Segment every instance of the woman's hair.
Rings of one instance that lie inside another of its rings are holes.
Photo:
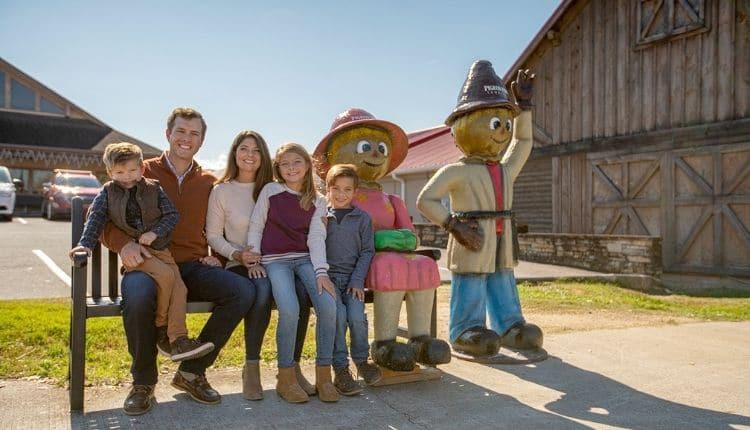
[[[307,168],[301,190],[300,207],[304,210],[308,210],[313,203],[316,197],[316,191],[314,186],[312,168],[312,161],[310,155],[303,146],[295,143],[285,143],[277,150],[274,158],[273,165],[274,174],[278,182],[285,183],[280,171],[279,164],[280,157],[288,153],[296,154],[302,157],[306,164]]]
[[[229,150],[226,168],[221,178],[216,181],[216,183],[230,182],[238,177],[239,171],[236,158],[236,152],[238,147],[244,140],[249,138],[254,139],[260,151],[260,165],[256,173],[254,184],[253,199],[257,200],[259,193],[265,185],[273,180],[273,168],[269,150],[265,141],[258,132],[250,130],[243,130],[235,138]]]

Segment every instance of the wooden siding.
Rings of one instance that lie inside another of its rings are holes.
[[[514,185],[514,194],[513,209],[518,224],[524,224],[528,226],[530,233],[547,233],[552,232],[552,164],[550,158],[544,158],[535,160],[529,160],[522,170]]]
[[[637,1],[624,0],[580,1],[560,19],[550,34],[529,57],[524,65],[538,74],[534,114],[535,128],[550,138],[538,141],[543,145],[557,145],[594,138],[630,134],[747,117],[750,113],[750,3],[746,0],[705,0],[706,29],[644,46],[636,46],[637,20]]]

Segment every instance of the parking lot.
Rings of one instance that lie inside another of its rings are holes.
[[[71,246],[70,220],[51,221],[37,217],[16,216],[12,222],[0,222],[0,231],[3,238],[0,242],[0,270],[2,274],[2,282],[0,282],[0,299],[42,298],[47,297],[68,297],[70,293],[69,283],[70,263],[67,254]]]

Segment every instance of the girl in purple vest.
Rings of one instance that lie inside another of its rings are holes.
[[[293,404],[308,401],[308,395],[297,382],[294,367],[294,349],[299,310],[294,281],[295,275],[303,282],[312,300],[317,319],[316,328],[317,353],[316,360],[316,385],[320,399],[329,402],[338,401],[339,396],[331,381],[331,369],[336,325],[336,289],[327,275],[328,265],[326,259],[326,228],[323,221],[326,214],[326,199],[315,191],[312,173],[312,160],[303,146],[293,143],[287,143],[278,148],[273,164],[276,182],[272,182],[264,186],[257,199],[251,218],[248,233],[248,245],[261,252],[261,261],[271,282],[273,296],[279,313],[276,338],[278,355],[278,370],[277,393],[285,400]]]

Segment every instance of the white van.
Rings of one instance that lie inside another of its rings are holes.
[[[3,166],[0,166],[0,216],[9,221],[12,220],[15,207],[16,195],[16,186],[7,167]]]

